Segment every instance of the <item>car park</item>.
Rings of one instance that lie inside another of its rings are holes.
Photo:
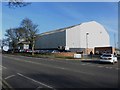
[[[118,62],[117,59],[117,57],[113,54],[102,54],[104,55],[100,56],[100,62],[108,62],[113,64],[117,62]]]

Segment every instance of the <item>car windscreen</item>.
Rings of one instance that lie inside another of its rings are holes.
[[[101,57],[111,57],[111,55],[104,55]]]

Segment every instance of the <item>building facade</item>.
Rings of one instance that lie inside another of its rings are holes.
[[[83,51],[87,52],[85,50],[87,49],[88,51],[94,49],[94,47],[99,47],[110,46],[110,38],[108,33],[104,27],[99,23],[95,21],[90,21],[92,22],[87,22],[72,26],[60,29],[47,32],[40,34],[40,38],[36,41],[35,48],[36,49],[58,49],[58,47],[63,46],[61,47],[65,47],[66,50],[77,51]]]

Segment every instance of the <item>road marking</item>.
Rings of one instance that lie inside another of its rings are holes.
[[[11,75],[7,77],[4,79],[6,80],[15,76],[16,75]]]
[[[95,66],[97,65],[91,64],[88,66]]]
[[[119,70],[120,68],[116,68],[114,69]]]
[[[39,85],[36,89],[36,90],[40,90],[38,89],[43,87],[40,86]]]
[[[92,63],[87,63],[85,64],[90,65]]]
[[[64,69],[66,68],[62,68],[60,69]]]
[[[54,89],[53,88],[53,87],[47,85],[41,82],[37,81],[33,79],[23,75],[19,73],[17,73],[18,75],[27,79],[37,83],[46,87]]]
[[[110,67],[106,67],[104,68],[108,68]]]
[[[100,68],[105,67],[103,66],[97,66]]]
[[[80,64],[83,65],[87,65],[85,64]]]
[[[112,67],[109,67],[109,69],[112,69]]]
[[[93,65],[90,63],[83,63],[85,64],[80,64],[83,65]]]
[[[1,67],[5,69],[7,69],[7,68],[1,65],[0,66]]]
[[[104,68],[110,69],[113,67],[106,67]]]

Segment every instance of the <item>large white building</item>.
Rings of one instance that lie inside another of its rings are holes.
[[[60,46],[66,47],[65,48],[65,49],[74,50],[78,50],[76,51],[82,50],[88,48],[94,49],[92,48],[97,47],[111,46],[110,45],[110,38],[108,33],[104,27],[99,23],[95,21],[89,21],[91,22],[87,22],[72,26],[60,29],[47,32],[40,34],[40,37],[36,42],[35,48],[38,49],[56,49]]]

